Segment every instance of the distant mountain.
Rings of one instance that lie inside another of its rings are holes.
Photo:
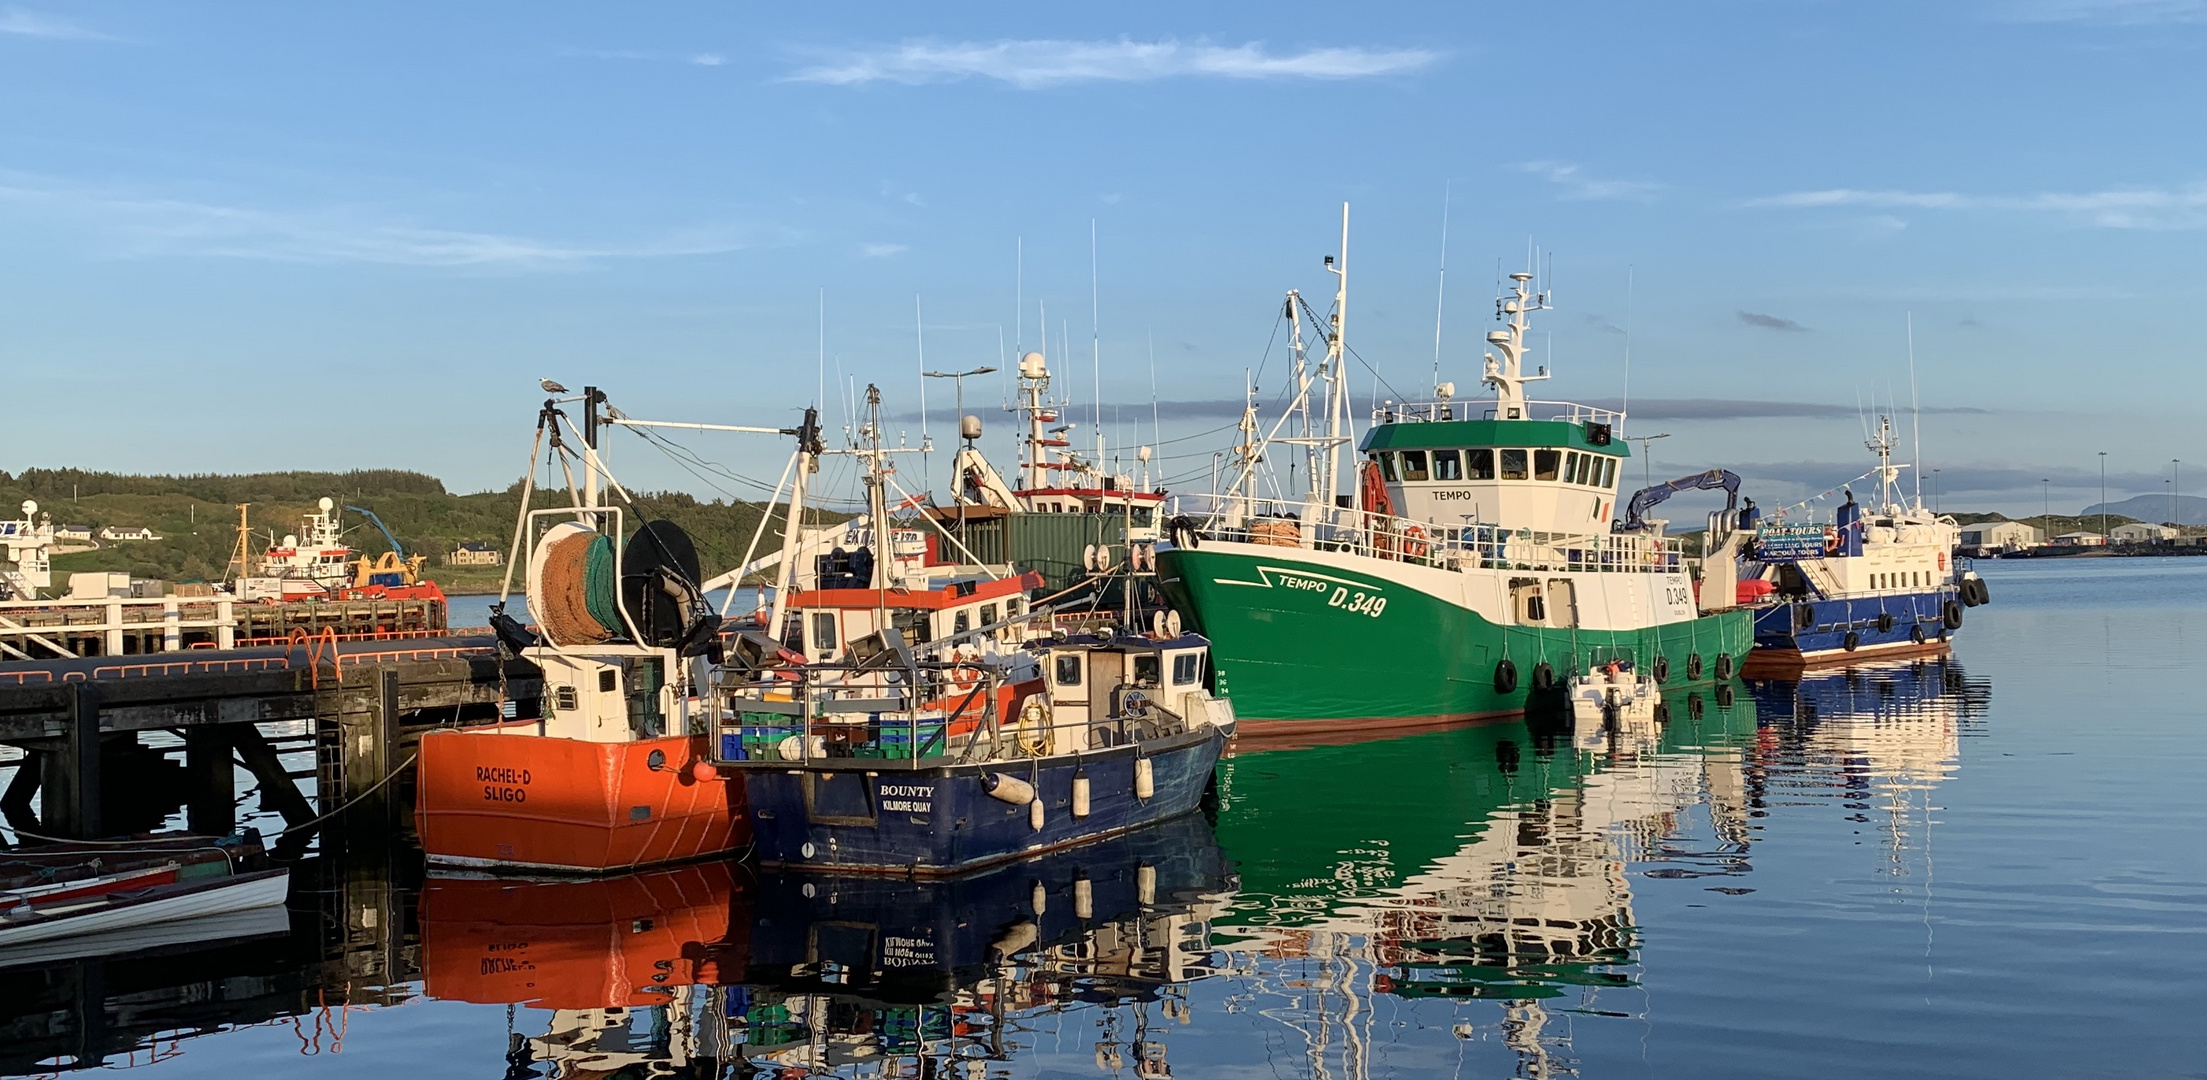
[[[2121,501],[2087,506],[2079,516],[2089,516],[2103,513],[2125,515],[2142,521],[2194,525],[2207,524],[2207,498],[2185,495],[2176,497],[2174,505],[2175,517],[2171,518],[2171,498],[2167,495],[2139,495]]]

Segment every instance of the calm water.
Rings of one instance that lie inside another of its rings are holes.
[[[559,888],[431,880],[405,855],[321,860],[300,881],[290,934],[183,954],[10,973],[0,987],[0,1070],[52,1074],[93,1057],[165,1077],[710,1075],[1018,1077],[1959,1076],[2207,1075],[2207,1037],[2197,1019],[2207,952],[2207,777],[2200,697],[2181,676],[2198,656],[2207,559],[1983,563],[1996,602],[1976,611],[1951,662],[1878,667],[1675,703],[1668,729],[1582,739],[1511,723],[1362,745],[1240,754],[1222,765],[1215,819],[948,888],[771,879],[720,866]]]

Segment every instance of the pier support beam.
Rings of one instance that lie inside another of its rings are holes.
[[[347,813],[348,827],[382,832],[393,823],[393,801],[386,781],[399,759],[402,730],[400,721],[401,677],[395,666],[376,669],[367,694],[357,697],[347,694],[348,702],[359,701],[365,708],[341,714],[339,736],[342,785],[336,787],[344,800],[362,800]],[[325,799],[324,813],[335,807],[334,801]]]
[[[47,835],[69,839],[96,839],[102,836],[101,809],[101,742],[97,691],[90,682],[82,681],[68,684],[67,711],[59,746],[44,753],[40,803],[42,830]]]
[[[256,727],[250,724],[236,724],[227,727],[241,761],[258,782],[263,806],[281,814],[288,825],[295,826],[311,820],[316,816],[313,807],[296,788],[274,749]]]
[[[236,829],[236,768],[231,741],[226,733],[218,728],[201,727],[185,729],[185,764],[188,792],[187,819],[189,831],[202,835],[225,836]]]

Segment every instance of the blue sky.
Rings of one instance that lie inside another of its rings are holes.
[[[37,0],[0,10],[0,368],[11,391],[0,468],[71,464],[133,472],[411,466],[465,490],[505,484],[518,471],[539,376],[605,385],[632,414],[777,424],[817,396],[818,301],[825,290],[831,373],[880,382],[902,412],[916,405],[915,297],[930,367],[998,362],[1000,333],[1036,344],[1035,304],[1071,335],[1074,400],[1091,403],[1089,236],[1095,225],[1103,389],[1130,444],[1150,396],[1150,342],[1169,419],[1173,471],[1206,472],[1213,410],[1262,362],[1266,397],[1279,389],[1280,350],[1264,356],[1283,289],[1327,298],[1341,202],[1352,203],[1350,341],[1396,394],[1425,398],[1431,379],[1443,188],[1451,193],[1442,377],[1473,385],[1498,262],[1514,270],[1532,242],[1555,254],[1554,397],[1616,398],[1629,326],[1637,432],[1657,433],[1656,472],[1733,466],[1770,505],[1862,472],[1858,401],[1908,395],[1906,320],[1913,313],[1926,466],[1939,465],[1945,507],[2036,511],[2046,477],[2058,507],[2096,500],[2102,449],[2113,496],[2165,493],[2171,458],[2207,462],[2196,419],[2207,230],[2207,165],[2198,138],[2207,0],[2036,0],[1508,5],[821,5],[165,5]],[[709,455],[771,478],[783,448],[735,440]],[[715,493],[676,469],[628,451],[638,482]],[[1004,458],[1008,425],[972,402]],[[1014,308],[1015,250],[1023,246],[1026,312]]]

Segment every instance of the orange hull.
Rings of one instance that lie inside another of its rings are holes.
[[[705,736],[676,736],[622,743],[602,743],[480,730],[433,732],[422,736],[418,761],[417,828],[431,862],[451,865],[589,873],[612,872],[731,853],[750,842],[740,777],[697,778],[693,769],[708,753]],[[652,753],[662,754],[661,769],[651,768]]]
[[[739,893],[730,863],[720,862],[655,870],[609,879],[547,882],[432,878],[424,885],[420,906],[422,965],[428,994],[434,998],[490,1004],[527,1003],[543,1009],[591,1009],[665,1004],[667,987],[741,979],[747,962],[748,910],[740,921],[732,917]]]

